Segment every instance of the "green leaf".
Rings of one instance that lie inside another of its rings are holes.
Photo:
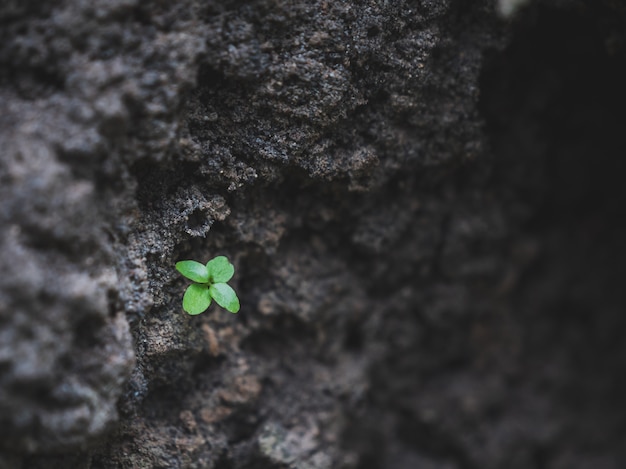
[[[209,274],[208,270],[206,266],[196,261],[190,260],[185,261],[181,261],[176,263],[176,268],[182,275],[191,280],[195,282],[202,283],[209,283]]]
[[[234,267],[225,256],[218,256],[208,262],[206,266],[212,283],[223,283],[227,282],[231,279],[234,274]]]
[[[186,290],[183,299],[183,308],[189,315],[196,315],[202,313],[207,310],[211,303],[211,295],[206,285],[192,284]]]
[[[221,306],[232,313],[237,313],[240,308],[240,302],[234,290],[226,283],[216,283],[211,285],[209,289],[210,294],[215,301]]]

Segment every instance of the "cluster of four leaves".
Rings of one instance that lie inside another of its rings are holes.
[[[194,282],[187,289],[183,297],[183,308],[189,315],[197,315],[207,310],[213,300],[221,306],[232,313],[237,313],[240,308],[239,300],[235,292],[227,283],[234,274],[234,267],[225,256],[218,256],[211,260],[205,265],[199,262],[191,260],[176,262],[176,269],[184,276]]]

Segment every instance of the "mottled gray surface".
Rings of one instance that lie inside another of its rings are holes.
[[[623,150],[626,10],[617,2],[529,2],[511,18],[498,18],[494,2],[453,0],[349,1],[105,1],[4,2],[0,8],[0,366],[0,468],[489,469],[617,469],[626,465],[622,371],[626,362],[623,280],[626,255],[623,245]],[[179,259],[207,260],[223,253],[237,266],[232,283],[243,300],[237,316],[215,308],[192,318],[180,310],[185,282],[172,266]]]
[[[98,437],[117,420],[116,404],[123,384],[133,366],[134,354],[128,324],[123,311],[115,306],[118,280],[95,181],[77,175],[60,158],[55,144],[50,137],[67,122],[62,114],[56,118],[55,106],[33,101],[18,101],[5,90],[0,145],[3,154],[0,163],[0,267],[3,273],[0,280],[0,310],[2,327],[0,331],[0,431],[3,449],[31,452],[71,449],[85,444]]]

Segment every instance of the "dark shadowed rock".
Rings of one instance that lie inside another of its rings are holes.
[[[626,11],[612,0],[516,2],[443,0],[357,1],[106,1],[4,1],[0,11],[0,468],[513,469],[624,468],[624,341],[623,150]],[[186,316],[180,305],[186,282],[173,267],[181,259],[206,260],[226,254],[237,268],[232,282],[243,303],[237,316],[214,307],[199,317]]]

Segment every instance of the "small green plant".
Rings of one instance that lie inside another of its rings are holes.
[[[240,308],[240,302],[235,292],[227,283],[232,277],[234,273],[234,267],[225,256],[218,256],[211,260],[205,265],[199,262],[191,260],[176,262],[176,269],[184,276],[194,282],[187,289],[183,297],[183,308],[189,315],[198,315],[207,310],[214,299],[219,305],[232,313],[237,313]]]

